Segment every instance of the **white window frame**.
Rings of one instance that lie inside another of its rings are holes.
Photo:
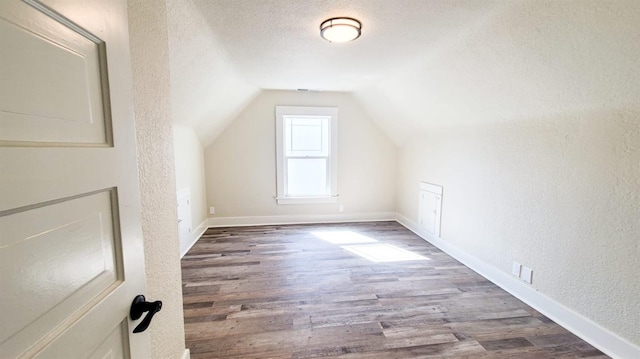
[[[337,169],[338,139],[337,135],[338,121],[338,107],[309,107],[287,106],[276,106],[276,161],[277,183],[277,194],[276,198],[277,204],[303,204],[326,203],[334,203],[338,201],[337,186]],[[285,126],[285,116],[321,116],[330,117],[329,124],[329,134],[330,132],[329,144],[328,169],[329,195],[323,196],[304,197],[296,196],[287,196],[286,185],[286,179]]]

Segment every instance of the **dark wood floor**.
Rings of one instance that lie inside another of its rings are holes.
[[[303,358],[326,357],[351,358],[608,358],[602,353],[423,240],[395,222],[245,227],[209,229],[183,259],[182,264],[186,342],[193,358]],[[395,262],[374,262],[354,254],[313,234],[319,231],[352,232],[405,249],[429,259]]]

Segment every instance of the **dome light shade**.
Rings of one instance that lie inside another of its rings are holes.
[[[320,35],[326,40],[330,42],[347,42],[352,41],[360,37],[362,25],[358,20],[352,18],[342,17],[337,17],[326,20],[320,24]]]

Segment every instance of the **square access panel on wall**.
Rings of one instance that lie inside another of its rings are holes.
[[[436,238],[440,238],[441,213],[443,188],[442,186],[420,181],[419,194],[419,209],[418,220],[420,227]]]

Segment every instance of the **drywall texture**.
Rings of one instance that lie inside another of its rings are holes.
[[[456,31],[436,45],[417,48],[412,64],[399,69],[374,85],[356,90],[354,94],[376,123],[399,145],[416,132],[439,126],[469,125],[485,123],[518,122],[567,112],[595,110],[602,108],[626,108],[637,103],[640,98],[640,1],[632,0],[606,1],[591,0],[583,1],[504,1],[501,9],[484,18],[480,18],[462,32]]]
[[[318,93],[287,91],[264,91],[252,102],[245,109],[205,151],[206,181],[208,206],[216,206],[216,217],[338,214],[338,205],[344,205],[344,214],[374,213],[395,211],[395,173],[396,147],[369,119],[348,93]],[[276,205],[275,109],[275,105],[300,106],[338,106],[338,203],[306,205]]]
[[[154,318],[150,331],[153,358],[182,358],[185,348],[182,306],[181,275],[177,226],[175,175],[171,113],[166,11],[163,2],[129,0],[128,5],[134,92],[134,106],[136,122],[142,213],[142,222],[145,251],[145,262],[147,278],[147,291],[146,295],[149,300],[163,300],[163,308]]]
[[[397,143],[405,143],[399,151],[397,206],[400,213],[415,220],[417,215],[417,187],[420,180],[443,185],[442,237],[468,253],[510,274],[512,260],[533,268],[534,288],[639,346],[640,244],[640,146],[640,3],[636,1],[539,1],[513,2],[478,25],[476,30],[416,58],[416,63],[375,86],[355,94],[374,119]]]
[[[466,252],[510,274],[513,260],[533,269],[533,287],[546,295],[637,345],[640,344],[640,296],[640,282],[638,276],[640,269],[640,108],[635,110],[585,111],[529,120],[525,123],[462,126],[454,129],[432,131],[428,134],[417,137],[399,150],[398,175],[398,212],[416,221],[418,211],[418,181],[427,181],[444,186],[441,237]]]
[[[179,125],[173,125],[174,150],[175,166],[176,189],[179,190],[189,186],[191,195],[191,215],[192,219],[191,228],[195,230],[207,218],[206,209],[206,197],[204,167],[204,151],[194,130],[190,128]]]
[[[259,92],[258,88],[245,84],[237,74],[234,68],[228,60],[226,51],[219,45],[216,36],[191,0],[167,0],[167,14],[172,106],[173,122],[194,128],[204,146],[208,146],[222,130]]]
[[[227,1],[193,0],[216,34],[241,75],[252,84],[264,89],[288,89],[307,88],[328,91],[351,91],[358,88],[366,87],[411,62],[419,52],[436,47],[441,40],[459,32],[510,0],[402,1],[377,0],[323,1],[302,1],[280,0],[258,1]],[[362,36],[355,41],[345,44],[330,43],[320,37],[319,26],[324,20],[337,16],[354,17],[362,22]]]

